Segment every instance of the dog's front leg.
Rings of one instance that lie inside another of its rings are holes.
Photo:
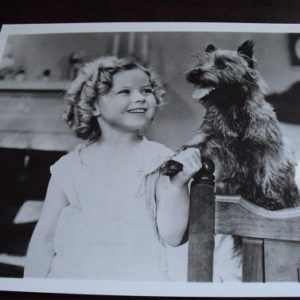
[[[183,146],[175,152],[179,153],[189,148],[199,148],[201,152],[206,141],[207,135],[205,132],[200,129],[199,129],[194,137]],[[174,160],[169,160],[160,168],[160,172],[164,175],[166,175],[172,177],[174,176],[181,171],[182,171],[183,167],[182,164]]]

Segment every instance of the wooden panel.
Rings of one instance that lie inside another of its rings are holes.
[[[44,81],[40,80],[32,81],[33,80],[28,81],[24,81],[20,82],[11,80],[6,80],[4,81],[0,81],[0,91],[47,91],[45,92],[54,91],[65,91],[70,82],[68,81],[60,80],[62,81]]]
[[[284,240],[300,241],[300,207],[280,210],[278,211],[269,211],[248,202],[238,196],[217,196],[216,201],[215,226],[216,233],[236,235],[250,237],[264,238]]]
[[[68,151],[74,148],[74,146],[80,142],[62,120],[61,116],[65,109],[65,105],[62,92],[54,92],[50,90],[41,92],[19,92],[0,92],[0,103],[1,107],[0,114],[0,147],[7,148],[28,149],[51,150]]]
[[[208,282],[212,281],[213,275],[213,260],[214,238],[214,186],[207,184],[192,184],[191,193],[190,221],[189,228],[189,240],[188,263],[188,281]]]
[[[264,246],[265,258],[265,280],[268,282],[276,281],[287,282],[299,282],[300,253],[300,243],[296,242],[288,242],[272,240],[265,240]]]
[[[0,131],[0,147],[3,148],[28,149],[60,151],[68,151],[73,150],[76,145],[83,142],[74,136],[69,134],[36,133],[12,132],[8,132],[10,133]]]
[[[40,94],[42,93],[0,93],[0,103],[1,107],[0,114],[0,131],[14,131],[31,132],[68,132],[67,128],[62,120],[61,116],[64,111],[65,107],[62,94],[50,93]]]
[[[242,282],[264,282],[264,263],[263,254],[264,256],[263,247],[263,239],[243,238],[242,255]]]

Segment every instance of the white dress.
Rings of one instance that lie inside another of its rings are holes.
[[[156,207],[154,194],[155,184],[155,177],[145,180],[147,174],[154,170],[164,161],[173,155],[172,151],[158,143],[150,141],[144,138],[140,149],[143,161],[136,173],[135,178],[126,178],[126,189],[119,190],[117,173],[115,182],[99,182],[81,159],[80,153],[81,147],[63,157],[51,167],[52,178],[65,192],[70,204],[61,211],[56,228],[54,241],[55,251],[48,277],[57,278],[76,278],[110,280],[168,280],[167,249],[159,239],[155,227],[155,213]]]

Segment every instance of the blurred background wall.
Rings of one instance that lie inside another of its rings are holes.
[[[123,56],[130,54],[140,57],[145,54],[147,62],[157,71],[166,86],[170,103],[166,109],[160,113],[151,127],[148,131],[150,138],[160,141],[175,149],[187,140],[194,129],[200,124],[203,111],[201,106],[191,101],[192,86],[185,81],[184,73],[192,67],[197,61],[195,55],[203,50],[207,44],[212,43],[219,47],[231,49],[236,49],[245,39],[252,39],[255,43],[255,53],[258,63],[258,67],[270,88],[270,92],[282,92],[300,78],[300,67],[292,65],[289,51],[288,34],[254,33],[196,33],[192,32],[176,33],[159,32],[161,33],[147,33],[147,39],[145,44],[144,33],[137,33],[134,37],[128,33],[120,34],[118,42],[118,55]],[[55,34],[10,36],[8,40],[11,54],[14,59],[15,68],[24,68],[27,81],[42,79],[44,70],[51,70],[49,81],[69,80],[70,68],[70,55],[75,52],[83,57],[84,61],[88,61],[103,55],[111,55],[114,51],[114,33],[81,33],[79,34]]]

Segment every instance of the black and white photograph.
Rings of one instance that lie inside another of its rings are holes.
[[[245,289],[254,295],[271,295],[276,292],[300,296],[300,189],[300,25],[205,23],[83,23],[70,24],[4,25],[0,33],[0,275],[0,290],[158,296],[241,295]]]

